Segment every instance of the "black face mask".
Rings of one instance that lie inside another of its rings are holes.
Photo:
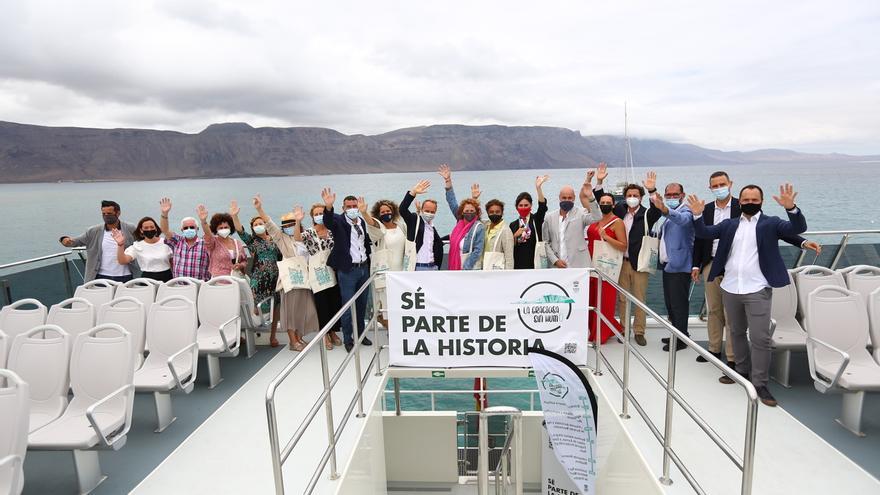
[[[147,231],[142,231],[143,236],[148,239],[152,239],[158,235],[158,231],[154,230],[145,230]]]
[[[117,223],[118,221],[118,216],[114,214],[104,214],[106,215],[101,215],[103,216],[103,220],[106,225],[113,225]]]
[[[760,212],[762,207],[762,203],[750,203],[746,204],[742,204],[740,205],[742,213],[749,216],[753,216],[759,212]]]
[[[392,221],[393,215],[391,214],[382,214],[384,215],[380,215],[379,219],[384,223],[388,223]]]
[[[488,217],[490,220],[492,224],[496,224],[502,221],[503,219],[503,215],[499,214],[489,214]]]
[[[612,212],[614,205],[602,204],[598,206],[603,215],[606,215]]]

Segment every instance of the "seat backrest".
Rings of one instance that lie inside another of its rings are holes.
[[[12,342],[17,335],[23,333],[32,328],[46,323],[47,309],[42,303],[35,299],[23,299],[15,302],[0,309],[0,329],[7,335],[8,339],[6,343],[7,351],[11,348]],[[34,306],[28,310],[24,306]]]
[[[791,274],[789,272],[789,279],[790,283],[787,286],[779,288],[773,288],[771,307],[771,318],[775,319],[777,322],[794,320],[797,312],[797,289],[793,282]]]
[[[117,290],[118,282],[104,279],[96,279],[85,283],[75,289],[74,298],[81,298],[90,302],[93,306],[98,307],[114,298],[115,291]]]
[[[70,336],[58,325],[41,325],[17,336],[14,340],[6,365],[29,384],[29,401],[33,410],[53,411],[60,416],[67,404],[69,385]]]
[[[248,281],[244,279],[238,279],[241,305],[241,311],[242,325],[246,328],[254,328],[258,327],[262,324],[261,319],[258,315],[254,314],[255,306],[255,301],[253,296],[253,292]]]
[[[869,331],[873,349],[874,360],[880,363],[880,287],[871,293],[868,298]]]
[[[198,301],[198,294],[200,285],[200,281],[187,277],[177,277],[159,286],[156,301],[163,300],[169,296],[180,295],[189,299],[196,305]]]
[[[195,304],[185,297],[179,296],[170,296],[155,303],[152,307],[148,316],[147,329],[147,339],[149,343],[150,353],[147,359],[149,363],[158,360],[163,367],[167,359],[188,345],[196,342],[197,328],[197,318]]]
[[[146,326],[145,307],[141,301],[131,296],[116,297],[116,298],[100,307],[98,311],[97,324],[115,323],[127,330],[132,336],[136,363],[136,367],[140,367],[143,362],[146,335],[145,330]]]
[[[850,355],[852,359],[867,354],[866,348],[868,341],[868,315],[862,298],[858,293],[836,285],[825,285],[814,289],[809,295],[806,315],[810,323],[806,330],[809,336],[822,341]],[[821,356],[837,361],[841,358],[835,353],[818,345],[816,349],[817,358]]]
[[[209,281],[202,284],[199,290],[197,306],[200,325],[218,328],[224,323],[239,314],[241,297],[238,280],[228,276],[214,277]]]
[[[867,304],[869,295],[875,290],[880,287],[880,268],[868,265],[855,265],[840,271],[844,276],[847,287],[851,290],[860,293]]]
[[[71,339],[75,339],[78,334],[85,332],[92,328],[95,323],[95,307],[89,300],[74,297],[63,301],[50,307],[46,323],[60,326],[64,331],[71,335]]]
[[[23,463],[26,454],[29,429],[29,407],[28,396],[29,384],[14,372],[6,369],[0,369],[0,383],[5,382],[5,386],[0,389],[0,460],[10,455],[17,455]],[[22,484],[22,471],[15,473],[0,473],[0,478],[11,482],[15,480],[17,486]],[[1,487],[9,490],[8,493],[19,493],[22,486]],[[18,464],[17,469],[21,469],[22,464]]]
[[[820,266],[811,265],[802,268],[793,275],[796,282],[798,299],[798,313],[801,317],[804,328],[808,326],[809,318],[806,310],[809,294],[818,287],[826,285],[835,285],[846,289],[846,286],[843,275],[833,270]]]
[[[70,378],[73,397],[69,409],[84,411],[90,406],[126,385],[133,384],[134,362],[133,341],[130,333],[117,324],[102,324],[78,335],[74,341],[70,364]],[[125,396],[118,396],[105,404],[101,410],[123,418],[126,411]]]
[[[138,278],[127,282],[118,287],[116,293],[116,297],[133,297],[142,302],[144,309],[145,315],[149,314],[150,307],[155,300],[157,290],[157,286],[151,279]]]

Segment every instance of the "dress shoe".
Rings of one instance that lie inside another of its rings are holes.
[[[696,359],[697,363],[698,362],[704,363],[709,361],[701,355],[699,355]],[[720,360],[722,360],[721,354],[720,352],[718,353],[711,353],[713,356]]]
[[[736,381],[726,375],[722,375],[719,379],[719,382],[723,384],[732,384],[736,383]],[[745,375],[741,375],[744,379],[749,380],[749,376],[750,375],[746,374]],[[734,369],[735,372],[735,368],[730,368]]]
[[[735,362],[733,361],[727,361],[727,365],[730,369],[734,369],[735,371]]]
[[[365,336],[361,342],[361,345],[366,346],[372,346],[373,344],[371,340],[368,338],[366,337]]]
[[[687,348],[687,344],[680,340],[678,340],[676,344],[676,351],[678,351]],[[669,344],[667,342],[667,344],[663,346],[663,351],[664,351],[668,352],[670,348]]]
[[[666,344],[668,344],[670,340],[670,338],[668,337],[663,337],[665,338],[661,338],[661,343]]]
[[[756,391],[758,396],[762,402],[766,405],[770,407],[777,407],[777,401],[772,395],[769,390],[765,385],[761,387],[756,387]]]
[[[643,336],[645,335],[637,334],[634,337],[635,342],[640,346],[646,346],[647,344],[646,338]]]
[[[344,346],[346,350],[346,352],[348,352],[350,353],[354,346],[354,344],[352,343],[345,343]]]

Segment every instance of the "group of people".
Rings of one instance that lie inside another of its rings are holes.
[[[321,329],[376,271],[439,270],[444,262],[444,240],[449,242],[447,270],[495,270],[595,267],[641,301],[645,301],[649,273],[661,269],[664,299],[670,323],[687,336],[691,284],[703,280],[708,310],[709,351],[752,380],[765,404],[776,405],[767,388],[771,341],[769,314],[771,288],[789,283],[776,241],[780,239],[799,247],[819,251],[822,247],[799,236],[806,228],[804,217],[794,204],[796,194],[788,184],[773,198],[788,211],[789,222],[762,214],[763,190],[752,184],[741,189],[739,199],[733,197],[733,182],[725,171],[711,174],[708,186],[715,200],[706,205],[695,196],[686,197],[683,185],[672,181],[659,193],[656,173],[650,171],[641,184],[626,184],[620,201],[603,188],[609,172],[604,163],[589,171],[577,193],[571,184],[560,187],[558,209],[549,212],[543,188],[550,176],[538,176],[535,181],[536,198],[523,191],[515,199],[516,219],[505,223],[505,203],[498,198],[482,202],[480,184],[472,184],[468,198],[458,200],[448,164],[437,170],[444,183],[446,203],[456,223],[449,234],[442,237],[434,225],[439,205],[436,199],[416,199],[429,191],[431,181],[421,180],[405,193],[400,203],[383,198],[370,207],[364,197],[345,196],[339,214],[335,208],[336,194],[329,187],[321,190],[321,200],[306,210],[299,206],[280,217],[280,225],[265,213],[259,195],[252,200],[256,212],[246,230],[240,220],[238,204],[233,200],[228,211],[209,215],[203,204],[197,207],[197,218],[183,217],[177,233],[170,226],[171,199],[160,200],[160,222],[145,216],[135,225],[121,221],[118,202],[101,202],[103,222],[75,238],[64,236],[59,240],[67,247],[87,247],[86,279],[103,278],[124,282],[132,278],[131,265],[136,262],[144,277],[165,281],[181,276],[204,280],[219,276],[249,277],[255,301],[275,300],[271,340],[274,347],[278,321],[289,334],[291,350],[304,349],[303,335]],[[590,304],[598,309],[589,315],[589,338],[604,341],[622,328],[620,322],[632,317],[633,340],[645,346],[646,314],[638,307],[628,316],[624,296],[603,281],[599,300],[599,283],[590,283]],[[314,258],[335,274],[333,287],[284,289],[279,279],[279,261],[292,257]],[[355,302],[357,322],[347,310],[323,343],[330,349],[342,343],[349,352],[363,332],[369,292],[364,290]],[[373,303],[380,312],[388,306],[380,274]],[[656,259],[646,258],[644,250],[657,245]],[[678,339],[673,352],[687,347]],[[364,335],[362,345],[373,345]],[[667,338],[663,350],[671,350]],[[336,334],[341,327],[343,342]]]

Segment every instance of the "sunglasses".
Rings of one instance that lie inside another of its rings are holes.
[[[187,227],[183,227],[182,230],[197,230],[197,227],[191,226],[185,226]]]

